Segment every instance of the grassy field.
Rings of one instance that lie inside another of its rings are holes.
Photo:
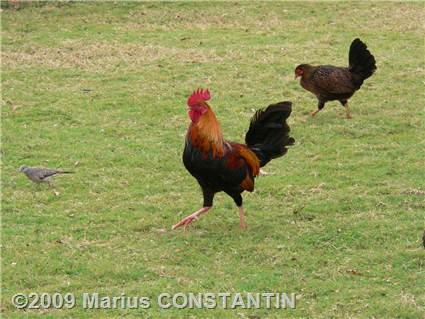
[[[2,4],[2,311],[5,318],[35,317],[66,318],[355,318],[423,318],[425,311],[425,251],[420,241],[425,227],[425,202],[424,3],[122,3]],[[290,123],[296,142],[285,157],[272,162],[265,169],[274,175],[257,179],[255,192],[244,194],[248,226],[246,232],[239,229],[238,211],[229,196],[218,194],[214,209],[195,223],[188,234],[170,230],[172,224],[201,206],[202,196],[197,183],[183,167],[181,157],[187,124],[186,98],[196,87],[209,87],[213,96],[211,102],[227,139],[242,141],[253,110],[284,99],[294,102]],[[350,100],[354,118],[347,121],[343,107],[332,101],[312,120],[308,114],[317,107],[314,96],[300,87],[292,72],[302,62],[347,65],[349,44],[357,36],[366,42],[377,61],[378,70]],[[160,309],[154,300],[162,292],[292,292],[297,294],[297,309]],[[83,310],[80,304],[70,310],[17,310],[11,303],[11,296],[19,292],[73,293],[77,298],[84,292],[97,292],[104,296],[149,296],[153,302],[150,309]],[[17,171],[20,165],[72,168],[76,174],[56,178],[56,195],[45,186],[39,190]]]

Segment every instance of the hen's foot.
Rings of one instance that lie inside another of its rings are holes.
[[[312,118],[313,117],[321,110],[317,110],[312,112],[311,113]]]

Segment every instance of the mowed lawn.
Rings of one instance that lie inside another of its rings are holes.
[[[421,243],[425,224],[424,3],[292,3],[288,2],[214,3],[110,3],[28,3],[2,6],[2,306],[3,317],[102,318],[423,318],[425,311],[425,251]],[[272,161],[265,170],[273,175],[256,179],[256,192],[244,194],[248,229],[240,231],[237,207],[224,193],[216,196],[214,209],[193,224],[186,236],[182,230],[172,231],[170,226],[202,205],[202,196],[195,179],[185,170],[181,158],[187,126],[186,99],[198,87],[211,89],[211,103],[227,139],[242,142],[254,109],[283,100],[293,101],[293,111],[289,121],[296,143],[283,158]],[[377,71],[350,100],[354,119],[346,120],[343,108],[336,102],[329,103],[313,120],[309,114],[316,109],[316,98],[294,81],[294,67],[300,63],[348,65],[348,46],[356,36],[365,41],[377,60]],[[297,294],[297,309],[159,309],[155,299],[161,292],[231,292],[285,292]],[[84,310],[79,304],[72,310],[19,310],[11,305],[11,297],[18,292],[72,293],[78,298],[84,292],[97,292],[104,296],[149,296],[153,302],[150,309]],[[44,185],[39,190],[17,170],[22,165],[68,168],[77,173],[56,178],[56,195]]]

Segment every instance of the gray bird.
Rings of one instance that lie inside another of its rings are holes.
[[[45,182],[46,184],[47,182],[50,187],[54,185],[53,184],[52,180],[55,175],[60,174],[66,174],[73,173],[75,172],[53,169],[43,168],[33,167],[29,167],[25,165],[24,165],[20,167],[20,172],[24,173],[30,180],[38,184]]]

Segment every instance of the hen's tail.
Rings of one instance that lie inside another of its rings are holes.
[[[363,81],[372,75],[376,69],[376,62],[374,57],[367,48],[366,44],[362,42],[358,37],[352,43],[350,47],[349,54],[349,69],[353,74],[357,75],[359,87],[363,82]]]
[[[291,113],[292,107],[292,103],[288,101],[270,105],[264,109],[258,110],[252,118],[248,132],[246,133],[245,140],[246,144],[256,155],[259,158],[261,167],[267,164],[270,160],[284,155],[287,151],[287,146],[293,145],[295,141],[292,137],[289,136],[290,128],[286,122]]]

